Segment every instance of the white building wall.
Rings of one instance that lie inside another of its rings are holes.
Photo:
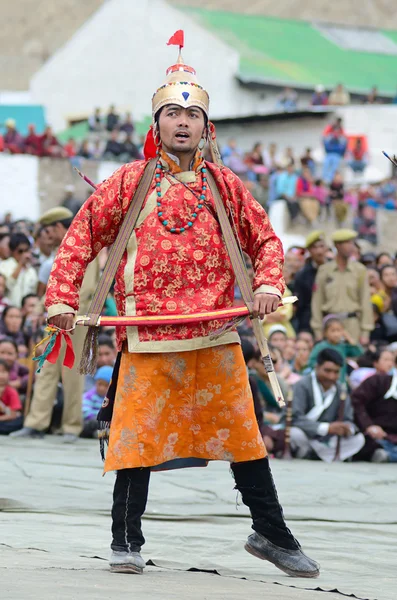
[[[38,220],[40,208],[39,187],[39,160],[37,157],[20,155],[10,155],[0,154],[0,178],[1,184],[0,217],[1,222],[4,216],[7,212],[11,212],[13,220],[23,218],[27,218],[33,220]]]

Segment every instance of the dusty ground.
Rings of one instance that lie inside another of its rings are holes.
[[[396,469],[394,465],[349,464],[331,464],[297,461],[289,462],[273,461],[272,466],[276,482],[289,525],[308,553],[321,563],[322,573],[318,580],[291,579],[267,563],[258,560],[243,551],[244,540],[251,530],[246,507],[237,504],[233,483],[226,464],[216,462],[207,468],[153,474],[147,516],[143,523],[147,542],[142,554],[149,564],[143,576],[109,574],[107,566],[113,475],[101,476],[101,464],[96,442],[80,441],[74,446],[64,446],[59,438],[49,437],[40,441],[0,438],[0,583],[0,599],[87,600],[117,598],[119,593],[132,592],[135,599],[218,600],[273,598],[280,600],[335,600],[347,596],[369,600],[393,600],[397,598],[395,568],[397,528],[397,503],[395,497]]]

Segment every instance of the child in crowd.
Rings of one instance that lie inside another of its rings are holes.
[[[82,408],[84,423],[83,431],[81,435],[83,437],[97,437],[97,425],[98,427],[97,415],[101,407],[111,380],[113,369],[111,366],[101,366],[97,371],[94,377],[95,386],[83,395],[83,399]]]
[[[19,395],[23,396],[26,394],[29,374],[29,370],[18,362],[18,348],[16,342],[11,338],[5,338],[0,341],[0,358],[7,363],[9,370],[9,385],[17,391]]]
[[[0,339],[3,339],[4,337],[11,338],[15,341],[17,345],[25,345],[26,343],[25,337],[22,330],[22,324],[23,318],[21,309],[13,306],[6,306],[3,311],[0,318]]]
[[[21,414],[22,408],[21,402],[17,391],[9,385],[9,367],[6,361],[0,358],[0,435],[7,435],[12,432],[21,429],[23,424],[23,418]]]
[[[117,354],[114,343],[111,337],[107,333],[99,334],[98,344],[97,369],[104,366],[109,366],[113,367],[116,359]],[[92,389],[95,385],[95,378],[91,375],[86,375],[85,380],[84,391],[86,392]]]
[[[340,372],[340,382],[345,383],[346,381],[347,372],[346,359],[360,356],[364,351],[360,345],[355,344],[349,333],[344,328],[341,321],[337,318],[331,316],[324,319],[323,332],[323,341],[319,342],[313,349],[310,356],[308,365],[310,369],[314,369],[317,363],[317,356],[324,348],[330,348],[338,351],[344,359],[344,364]]]

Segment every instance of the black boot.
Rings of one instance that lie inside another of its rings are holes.
[[[134,469],[124,469],[117,472],[113,495],[112,520],[112,531],[113,537],[111,549],[118,552],[139,552],[145,541],[141,527],[141,518],[145,511],[148,494],[150,475],[150,468],[136,468]]]
[[[286,525],[281,505],[280,505],[270,468],[268,458],[258,460],[231,464],[236,483],[236,488],[241,492],[243,503],[249,507],[253,521],[252,527],[256,533],[250,536],[245,547],[247,551],[261,559],[269,561],[289,575],[303,577],[317,577],[319,573],[319,568],[317,563],[305,555],[301,550],[300,545]]]

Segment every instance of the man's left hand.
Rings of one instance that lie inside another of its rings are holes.
[[[260,319],[262,319],[267,315],[272,313],[276,311],[278,307],[280,302],[280,298],[276,295],[265,293],[259,293],[254,296],[253,313],[253,317],[255,318],[259,316]]]

